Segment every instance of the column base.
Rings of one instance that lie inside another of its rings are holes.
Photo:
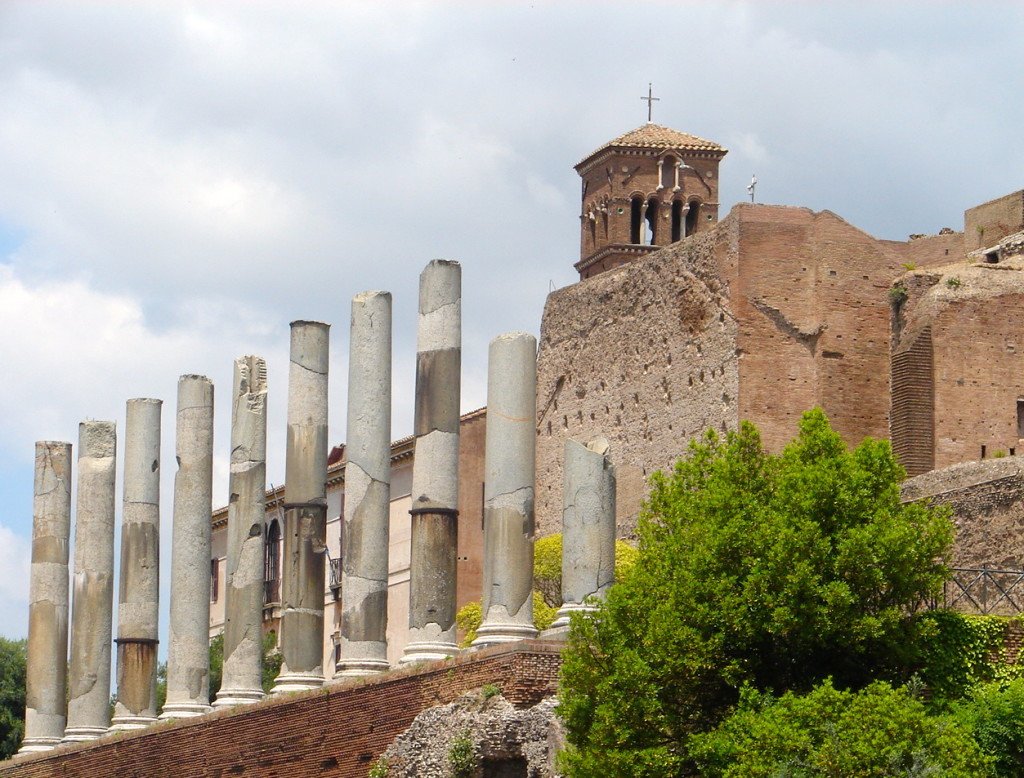
[[[109,731],[109,727],[98,727],[80,726],[66,729],[63,738],[62,742],[86,742],[94,740],[106,735]]]
[[[333,680],[338,680],[344,678],[379,674],[391,670],[390,663],[385,660],[364,658],[366,659],[343,659],[337,663]]]
[[[63,741],[60,737],[34,737],[24,739],[20,748],[16,754],[25,754],[49,751],[53,749]]]
[[[536,638],[539,632],[534,626],[518,623],[493,623],[481,625],[477,630],[477,638],[471,643],[471,648],[479,648],[496,644],[513,642]]]
[[[255,703],[261,700],[266,696],[262,690],[248,689],[222,689],[218,693],[212,704],[213,708],[218,709],[222,708]]]
[[[593,613],[598,609],[594,606],[575,603],[567,603],[560,607],[557,613],[555,621],[551,625],[551,629],[564,627],[568,627],[570,623],[570,615],[573,613]]]
[[[283,693],[310,690],[321,688],[324,684],[325,680],[322,674],[318,674],[289,673],[280,675],[275,679],[275,684],[270,693],[272,695]]]
[[[420,662],[442,660],[458,655],[460,648],[453,642],[439,642],[422,641],[408,644],[399,663],[405,665]]]
[[[108,732],[141,730],[149,727],[158,722],[157,717],[147,717],[124,716],[113,718]]]
[[[167,720],[183,718],[190,718],[202,716],[212,711],[212,706],[200,703],[183,702],[179,703],[166,703],[159,717],[159,720]]]

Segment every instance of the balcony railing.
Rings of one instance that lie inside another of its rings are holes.
[[[280,578],[264,580],[264,605],[267,606],[274,604],[280,603]]]
[[[341,567],[342,559],[329,559],[329,586],[336,599],[339,595],[341,584],[342,572]]]

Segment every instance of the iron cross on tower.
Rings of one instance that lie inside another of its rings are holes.
[[[649,81],[649,89],[647,97],[641,97],[641,100],[648,102],[648,123],[652,123],[652,109],[654,101],[660,101],[660,98],[654,97],[653,98],[652,85]]]

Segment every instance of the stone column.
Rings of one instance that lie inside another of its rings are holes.
[[[116,424],[111,421],[87,421],[79,425],[78,473],[71,636],[68,718],[63,740],[73,742],[92,740],[106,733],[110,724],[110,679],[114,567]]]
[[[25,735],[19,753],[48,751],[61,742],[66,722],[65,686],[68,637],[68,558],[71,504],[71,443],[40,440],[35,445],[35,458],[32,544],[30,578],[28,642],[27,646]]]
[[[228,522],[224,649],[222,685],[213,706],[218,707],[255,702],[262,698],[262,617],[264,586],[264,532],[266,473],[267,395],[266,361],[256,356],[246,356],[235,360],[234,368]]]
[[[159,590],[159,498],[161,411],[162,401],[155,399],[134,399],[127,402],[118,616],[117,661],[117,698],[111,730],[143,728],[156,721],[156,693]]]
[[[329,325],[317,322],[297,321],[292,323],[287,416],[288,424],[286,451],[285,520],[283,544],[281,643],[283,664],[272,693],[318,688],[324,682],[323,657],[326,527],[326,499]]]
[[[352,301],[346,449],[345,492],[342,549],[342,601],[341,654],[334,677],[340,677],[382,672],[388,669],[386,633],[387,625],[390,491],[391,379],[391,328],[392,300],[389,292],[369,291],[355,296]]]
[[[517,332],[498,336],[490,343],[489,354],[485,455],[484,513],[484,568],[482,592],[482,622],[473,645],[480,646],[535,637],[538,633],[533,624],[534,500],[536,427],[536,340],[532,335]]]
[[[593,597],[602,597],[614,580],[616,492],[614,468],[608,456],[609,446],[607,439],[597,438],[585,446],[572,440],[566,440],[564,479],[562,573],[562,606],[552,627],[568,626],[570,613],[594,610],[586,601]]]
[[[434,260],[427,265],[420,278],[416,390],[414,430],[415,438],[411,519],[409,642],[405,649],[402,663],[440,659],[457,654],[455,617],[456,599],[457,527],[461,348],[461,267],[456,261]]]
[[[166,701],[160,719],[198,716],[210,711],[209,696],[209,655],[211,530],[213,443],[214,386],[206,376],[184,375],[178,381],[175,447],[177,464],[174,487],[169,638],[167,665]]]

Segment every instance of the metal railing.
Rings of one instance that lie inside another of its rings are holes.
[[[982,568],[952,568],[953,577],[944,585],[943,598],[944,607],[958,611],[988,615],[1015,615],[1024,612],[1024,570],[980,567]]]

